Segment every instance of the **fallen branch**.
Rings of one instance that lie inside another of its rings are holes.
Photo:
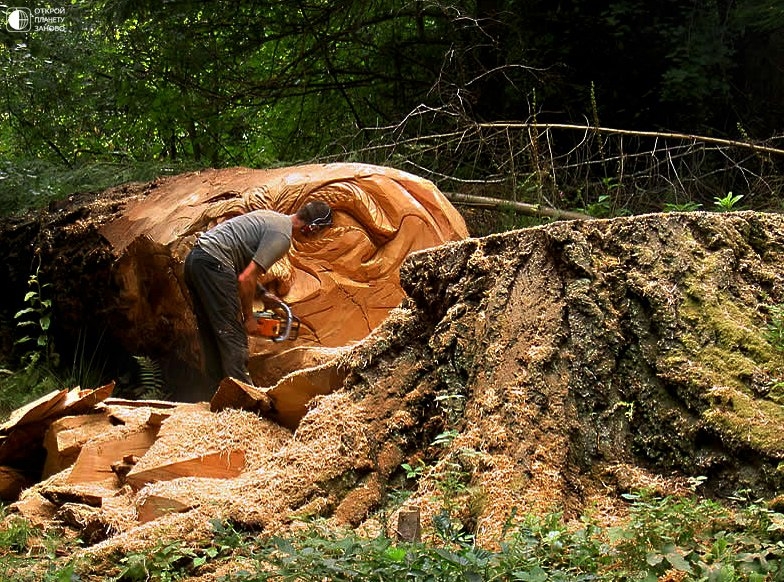
[[[497,209],[504,208],[508,208],[514,211],[528,216],[552,218],[556,220],[590,220],[596,218],[589,215],[572,211],[561,210],[536,204],[532,204],[501,199],[470,195],[453,192],[442,192],[452,203],[475,206],[492,207]]]
[[[652,131],[630,130],[597,126],[550,123],[534,123],[497,122],[493,123],[479,123],[476,127],[492,129],[540,129],[544,130],[557,129],[587,131],[591,130],[597,133],[601,133],[642,137],[650,137],[710,143],[725,146],[745,148],[759,152],[777,155],[784,155],[784,149],[755,144],[751,142],[690,134]]]

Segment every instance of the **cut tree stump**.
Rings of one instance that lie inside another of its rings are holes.
[[[364,164],[332,163],[268,169],[233,168],[205,169],[176,176],[162,177],[148,184],[125,184],[104,192],[79,193],[47,209],[0,223],[0,240],[7,251],[4,256],[5,283],[0,289],[0,322],[13,322],[13,315],[23,308],[30,266],[39,257],[42,280],[52,281],[52,309],[62,338],[89,338],[89,343],[100,340],[112,357],[128,354],[156,355],[166,387],[176,399],[187,400],[195,384],[201,382],[196,324],[183,279],[183,261],[199,234],[225,220],[260,208],[291,214],[307,201],[321,199],[332,205],[335,228],[322,232],[316,245],[294,232],[291,252],[261,277],[259,281],[287,302],[303,324],[296,341],[275,343],[263,338],[250,342],[250,353],[260,359],[275,357],[275,367],[253,382],[269,387],[287,373],[301,369],[301,353],[288,360],[284,353],[293,348],[337,348],[364,339],[404,297],[398,276],[400,265],[410,253],[468,237],[465,220],[431,181],[394,168]]]
[[[420,511],[418,507],[403,507],[398,514],[398,521],[396,533],[398,540],[411,543],[416,543],[421,542],[421,526]]]
[[[170,480],[182,477],[191,477],[229,479],[239,476],[245,467],[245,452],[241,450],[231,450],[233,451],[214,452],[146,469],[138,470],[133,469],[126,475],[126,482],[137,490],[149,483]]]

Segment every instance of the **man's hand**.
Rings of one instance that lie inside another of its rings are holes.
[[[264,270],[252,260],[242,273],[239,274],[238,281],[238,286],[239,296],[246,331],[249,329],[249,320],[254,321],[253,312],[253,303],[258,277]]]

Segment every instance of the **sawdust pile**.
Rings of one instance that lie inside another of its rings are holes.
[[[266,535],[300,528],[298,518],[320,516],[336,528],[350,526],[362,532],[394,531],[400,491],[410,492],[406,504],[420,508],[425,539],[434,534],[430,519],[446,508],[483,546],[494,547],[514,509],[519,513],[561,511],[568,520],[591,508],[610,522],[624,516],[620,493],[648,485],[665,494],[684,491],[689,476],[707,476],[705,494],[727,494],[744,487],[761,496],[772,495],[784,485],[778,466],[784,459],[784,395],[776,381],[784,371],[784,356],[766,335],[770,306],[784,303],[784,217],[778,215],[693,213],[563,223],[453,243],[410,255],[399,274],[408,298],[365,339],[338,355],[333,364],[346,378],[336,392],[314,398],[298,426],[290,432],[269,419],[247,411],[209,411],[205,405],[179,406],[167,411],[154,443],[136,462],[128,476],[201,454],[242,452],[245,465],[237,476],[159,478],[134,489],[115,475],[114,490],[94,501],[90,518],[105,535],[84,552],[100,557],[170,539],[195,540],[209,531],[209,519],[226,519],[254,526]],[[54,488],[62,495],[68,469],[27,490],[16,507],[23,513],[33,497],[52,503]],[[140,510],[152,500],[167,500],[159,516],[140,524]],[[407,478],[402,463],[419,469],[419,478]],[[63,508],[52,507],[51,520]]]

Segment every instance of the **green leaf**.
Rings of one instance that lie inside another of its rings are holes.
[[[530,582],[546,582],[548,579],[548,575],[542,568],[535,566],[529,571],[517,571],[513,573],[513,578],[514,580]]]
[[[393,547],[391,546],[386,549],[384,553],[385,557],[394,562],[402,562],[406,559],[407,551],[405,548],[397,547]]]
[[[17,312],[14,317],[16,318],[20,318],[22,316],[27,314],[32,313],[36,310],[32,309],[34,308],[28,307]]]
[[[692,573],[692,569],[690,564],[684,557],[684,556],[677,552],[671,552],[666,554],[665,558],[675,569],[689,573]]]

